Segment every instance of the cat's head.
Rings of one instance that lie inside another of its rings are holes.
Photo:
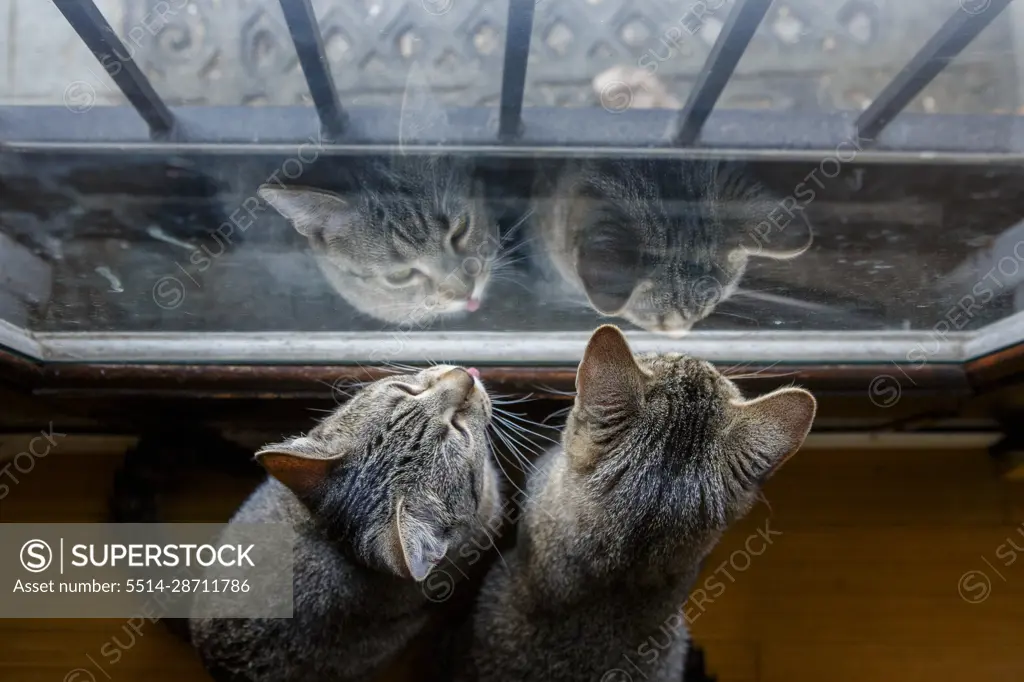
[[[680,337],[735,293],[752,256],[786,261],[804,253],[812,244],[810,225],[798,214],[785,241],[777,234],[774,240],[766,239],[767,230],[780,230],[768,217],[785,216],[778,208],[779,204],[764,188],[735,167],[704,164],[677,165],[662,172],[648,164],[635,167],[618,163],[611,171],[599,167],[584,173],[577,187],[578,198],[570,208],[569,220],[581,224],[581,237],[575,255],[575,269],[591,305],[602,315],[621,317],[645,330]]]
[[[567,460],[580,499],[589,512],[604,517],[607,532],[646,543],[648,552],[670,554],[684,547],[702,557],[731,522],[745,514],[757,498],[760,487],[803,443],[815,417],[816,401],[809,392],[796,388],[781,389],[753,399],[744,399],[736,385],[707,362],[680,354],[633,355],[621,331],[607,324],[594,332],[577,372],[577,395],[563,439]]]
[[[650,245],[636,233],[645,229],[642,223],[634,223],[617,209],[608,206],[590,216],[595,220],[578,249],[576,270],[589,301],[596,311],[607,316],[620,317],[645,330],[674,337],[685,336],[696,323],[708,317],[720,303],[734,294],[746,267],[746,259],[738,252],[720,257],[713,253],[700,253],[700,247]]]
[[[390,376],[365,386],[306,435],[262,448],[256,457],[272,476],[285,485],[307,506],[316,522],[331,536],[344,542],[364,564],[421,581],[434,566],[497,513],[497,478],[490,458],[486,430],[491,418],[491,403],[476,371],[441,364],[416,374]]]
[[[259,194],[307,238],[323,272],[340,295],[361,312],[392,324],[427,325],[437,317],[475,311],[480,306],[498,251],[498,229],[485,210],[481,187],[460,164],[438,159],[401,159],[372,168],[360,179],[361,187],[343,196],[314,188],[261,186]]]

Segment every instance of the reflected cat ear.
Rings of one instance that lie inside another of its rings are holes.
[[[742,457],[748,465],[740,469],[753,470],[757,478],[762,481],[771,475],[799,450],[808,435],[816,413],[816,401],[811,393],[798,387],[778,390],[750,401],[733,401],[733,405],[738,411],[737,422],[728,435],[732,457]]]
[[[280,443],[265,446],[258,451],[255,456],[260,465],[272,476],[289,488],[301,499],[306,500],[317,490],[326,479],[333,468],[336,458],[329,455],[320,449],[316,440],[306,437],[301,437]]]
[[[578,368],[576,380],[577,404],[589,411],[606,411],[638,406],[642,403],[646,376],[637,364],[622,332],[615,325],[603,325],[593,333]]]
[[[410,514],[404,504],[404,500],[400,499],[397,505],[393,528],[394,537],[390,547],[386,549],[387,561],[399,576],[412,579],[420,583],[425,579],[434,566],[441,562],[447,554],[449,543],[441,538],[433,527]]]
[[[406,145],[422,141],[423,133],[433,130],[435,132],[445,127],[448,121],[444,108],[432,92],[427,70],[422,67],[418,61],[414,61],[410,66],[403,95],[399,126],[399,154],[404,155]]]
[[[577,252],[576,269],[589,301],[597,311],[605,315],[618,315],[628,303],[641,277],[641,261],[637,235],[633,234],[626,225],[603,225],[587,230]]]
[[[258,195],[288,220],[298,232],[304,236],[309,237],[319,228],[326,226],[337,215],[347,210],[348,204],[338,196],[329,192],[307,188],[286,188],[263,184],[258,190]]]

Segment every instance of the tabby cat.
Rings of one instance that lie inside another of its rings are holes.
[[[491,418],[491,403],[475,370],[441,365],[410,375],[391,376],[368,385],[304,436],[262,448],[256,456],[271,476],[237,511],[233,523],[288,523],[296,532],[293,581],[294,616],[289,619],[192,619],[191,638],[215,680],[282,682],[348,681],[369,679],[423,629],[428,619],[427,596],[421,583],[441,560],[457,561],[456,549],[495,525],[499,504],[498,484],[485,433]],[[269,600],[278,596],[255,583],[251,590]],[[196,599],[215,600],[217,595],[199,594]]]
[[[259,187],[258,195],[284,216],[308,241],[320,269],[338,294],[360,312],[388,323],[427,326],[437,318],[478,310],[493,268],[499,244],[497,223],[487,215],[481,183],[474,179],[471,167],[458,159],[410,156],[368,163],[351,176],[355,186],[340,195],[320,189],[266,185]]]
[[[616,682],[629,679],[674,682],[682,680],[687,638],[682,609],[703,561],[728,526],[750,509],[764,480],[801,447],[815,416],[816,402],[809,392],[796,388],[781,389],[754,399],[744,399],[735,385],[708,363],[679,354],[634,356],[619,329],[606,324],[594,332],[578,369],[576,398],[565,429],[562,446],[542,457],[528,484],[528,502],[521,518],[515,552],[489,570],[477,603],[470,641],[461,657],[458,679],[487,681]],[[652,637],[669,640],[636,654]]]
[[[812,230],[800,210],[774,197],[739,165],[697,161],[669,162],[623,160],[570,163],[554,174],[541,174],[535,193],[537,239],[557,276],[574,291],[584,293],[591,306],[601,315],[621,317],[648,331],[681,337],[735,293],[752,255],[783,260],[798,257],[811,246]]]

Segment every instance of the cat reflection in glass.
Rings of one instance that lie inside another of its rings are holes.
[[[284,216],[309,243],[319,267],[334,289],[358,311],[391,324],[427,324],[440,317],[478,309],[498,253],[498,225],[490,220],[483,203],[483,192],[468,166],[456,160],[433,157],[406,157],[372,164],[355,179],[359,186],[343,196],[319,189],[262,185],[258,195]]]
[[[660,164],[650,161],[592,161],[568,165],[553,176],[541,176],[535,193],[537,241],[554,273],[575,294],[584,294],[591,307],[604,316],[621,317],[645,330],[680,337],[736,292],[752,256],[783,260],[799,257],[810,247],[813,239],[810,225],[798,210],[789,215],[779,209],[786,206],[736,165],[693,162]]]

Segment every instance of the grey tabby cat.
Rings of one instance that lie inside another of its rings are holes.
[[[594,332],[577,372],[577,396],[563,435],[563,447],[547,454],[531,478],[514,554],[490,569],[477,602],[470,648],[461,660],[460,680],[563,682],[638,680],[678,682],[682,679],[687,637],[680,611],[704,560],[729,525],[750,510],[763,481],[802,445],[815,416],[816,402],[809,392],[795,388],[783,389],[747,401],[735,385],[706,362],[678,354],[633,356],[620,330],[607,324]],[[627,653],[639,669],[621,675]]]
[[[308,241],[322,273],[337,292],[358,311],[391,324],[408,323],[427,325],[438,317],[478,310],[485,292],[498,250],[498,226],[487,213],[481,184],[473,179],[472,168],[458,159],[409,156],[366,164],[353,178],[356,186],[342,195],[319,189],[262,185],[257,194],[282,214]]]
[[[233,523],[289,523],[298,535],[294,551],[294,616],[289,619],[192,619],[191,638],[211,674],[217,681],[313,682],[367,680],[424,629],[428,619],[427,599],[420,583],[441,560],[455,560],[456,549],[477,537],[480,543],[497,519],[500,497],[485,431],[491,418],[491,403],[475,370],[439,365],[414,375],[391,376],[368,385],[306,435],[263,448],[256,457],[272,476],[238,509]],[[275,594],[254,583],[252,593],[274,600]],[[205,594],[196,599],[217,600],[217,595]]]
[[[575,291],[584,293],[593,309],[604,315],[621,317],[646,330],[681,337],[735,292],[752,256],[784,260],[798,257],[812,245],[811,228],[798,209],[783,211],[787,204],[774,197],[736,165],[694,161],[663,163],[652,161],[591,161],[567,164],[554,177],[541,175],[536,194],[538,239],[558,276]]]

